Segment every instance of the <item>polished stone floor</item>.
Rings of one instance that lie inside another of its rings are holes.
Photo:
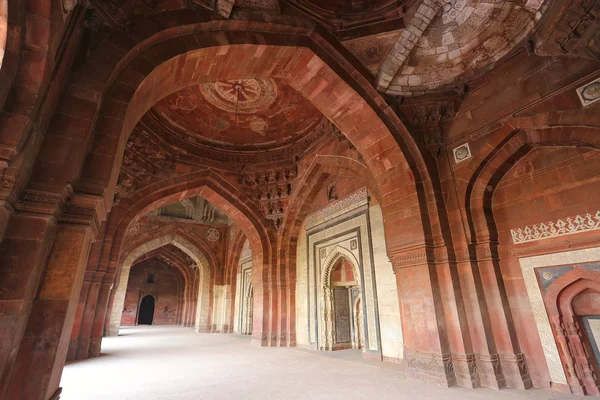
[[[195,334],[191,328],[169,327],[122,327],[119,337],[104,338],[103,355],[97,358],[68,364],[65,368],[61,383],[63,390],[62,400],[108,399],[113,400],[183,400],[232,399],[257,400],[378,399],[382,400],[415,399],[423,400],[434,399],[497,399],[501,400],[554,399],[581,399],[545,390],[531,390],[527,391],[479,389],[473,390],[458,388],[446,389],[407,380],[400,365],[363,360],[356,350],[327,353],[319,353],[305,350],[284,348],[262,348],[251,345],[248,337],[216,334]]]

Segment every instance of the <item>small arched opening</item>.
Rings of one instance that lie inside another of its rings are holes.
[[[138,325],[152,325],[154,317],[155,305],[155,298],[151,295],[146,295],[140,303],[138,318]]]

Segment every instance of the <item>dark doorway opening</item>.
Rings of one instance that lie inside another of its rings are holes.
[[[142,300],[140,304],[139,314],[138,321],[138,325],[145,324],[152,325],[155,307],[155,302],[154,297],[150,295],[146,295]]]

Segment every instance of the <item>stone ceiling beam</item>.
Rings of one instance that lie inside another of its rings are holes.
[[[400,36],[379,68],[377,76],[377,90],[385,93],[395,75],[397,74],[422,35],[433,19],[441,7],[448,2],[444,0],[422,0],[410,22]]]

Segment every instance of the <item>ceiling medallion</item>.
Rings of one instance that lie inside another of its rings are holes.
[[[230,126],[229,122],[221,118],[215,118],[211,120],[211,127],[219,131],[225,130],[226,129]]]
[[[260,118],[255,118],[257,119],[253,119],[250,123],[250,128],[254,131],[264,136],[268,128],[268,124],[264,119]]]
[[[179,109],[185,111],[192,111],[196,109],[198,105],[198,102],[195,96],[179,96],[171,107],[171,109],[175,110]]]
[[[218,81],[198,85],[202,94],[209,103],[221,110],[236,114],[252,114],[268,108],[275,102],[277,95],[277,84],[273,79],[258,78],[254,79],[242,79],[230,81]]]

